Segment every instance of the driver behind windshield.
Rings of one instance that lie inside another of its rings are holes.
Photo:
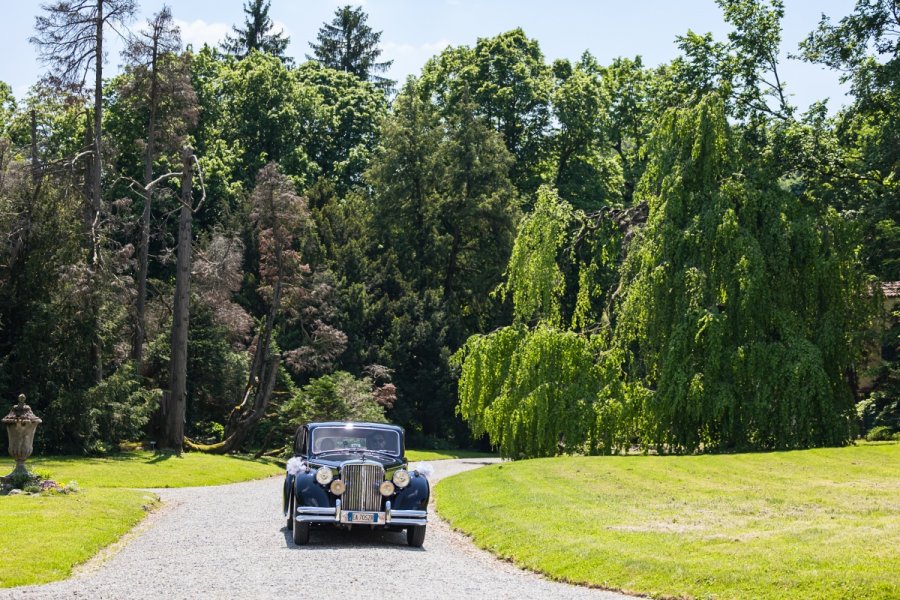
[[[376,432],[370,436],[367,442],[367,447],[372,450],[385,451],[387,450],[387,443],[384,435],[380,432]]]

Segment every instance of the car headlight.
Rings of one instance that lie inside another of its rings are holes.
[[[409,484],[410,480],[409,472],[403,469],[398,469],[400,470],[395,471],[392,478],[393,484],[397,487],[401,489],[405,488]]]
[[[379,486],[380,493],[384,496],[389,496],[393,494],[395,490],[394,484],[389,481],[385,481]]]
[[[342,480],[338,479],[331,482],[330,491],[333,495],[338,496],[342,495],[346,491],[346,485]]]
[[[333,478],[332,470],[328,467],[323,466],[318,469],[315,476],[317,482],[322,485],[325,486],[332,482]]]

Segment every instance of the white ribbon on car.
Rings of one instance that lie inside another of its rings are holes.
[[[298,457],[293,457],[287,461],[286,469],[288,474],[293,476],[302,471],[306,472],[308,468],[305,462],[302,458]]]
[[[427,479],[431,477],[434,472],[434,467],[430,463],[424,462],[419,462],[414,470],[420,475]]]

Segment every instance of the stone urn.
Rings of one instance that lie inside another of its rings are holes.
[[[19,394],[18,403],[2,421],[6,425],[9,439],[9,452],[16,462],[15,470],[6,477],[30,475],[25,466],[26,459],[32,454],[34,437],[36,428],[43,421],[33,414],[30,407],[25,404],[25,394]]]

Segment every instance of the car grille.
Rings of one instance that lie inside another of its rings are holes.
[[[381,496],[379,488],[384,479],[384,469],[380,465],[368,464],[346,464],[341,467],[341,478],[347,487],[341,498],[342,510],[351,510],[379,511],[381,506]]]

